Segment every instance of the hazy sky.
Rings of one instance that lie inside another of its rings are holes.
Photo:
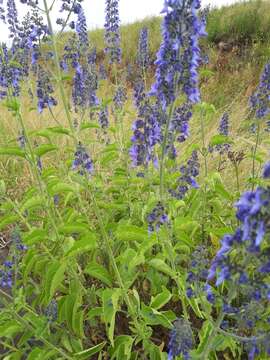
[[[123,23],[132,22],[139,19],[146,17],[146,16],[157,15],[159,14],[164,4],[164,0],[120,0],[120,18]],[[105,0],[84,0],[83,4],[87,17],[87,21],[89,29],[90,28],[102,27],[104,23],[104,16]],[[211,4],[209,5],[221,6],[221,5],[234,3],[237,0],[202,0],[202,4],[204,5]],[[21,4],[19,0],[15,0],[17,6],[20,19],[24,16],[27,9],[26,5]],[[0,24],[0,41],[6,41],[8,37],[7,29],[4,24]],[[56,8],[59,8],[61,5],[61,0],[55,0]],[[57,17],[57,10],[55,10],[53,14],[53,18],[56,19]],[[48,0],[49,4],[52,0]]]

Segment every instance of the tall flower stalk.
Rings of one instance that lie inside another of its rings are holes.
[[[261,131],[262,126],[261,123],[270,112],[270,63],[267,63],[264,68],[260,78],[260,82],[256,91],[250,98],[250,105],[252,109],[255,113],[256,121],[256,141],[255,145],[253,149],[252,160],[252,191],[255,187],[255,166],[256,156],[259,144],[260,143]]]
[[[106,6],[105,11],[106,15],[105,20],[105,41],[106,45],[105,52],[108,56],[111,64],[117,64],[121,62],[120,33],[119,5],[119,0],[106,0]]]
[[[163,137],[160,162],[160,195],[162,202],[164,199],[164,169],[172,118],[175,112],[177,106],[176,101],[180,95],[184,95],[188,103],[193,104],[200,101],[200,94],[198,84],[198,69],[200,57],[199,38],[206,35],[204,22],[200,18],[198,12],[200,8],[200,0],[165,0],[163,12],[165,15],[162,26],[162,43],[157,55],[156,66],[157,64],[156,79],[150,94],[155,96],[161,104],[163,111],[166,112],[166,121],[163,130]]]

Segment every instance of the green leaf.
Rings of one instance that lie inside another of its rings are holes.
[[[100,161],[101,165],[103,165],[104,166],[109,164],[110,163],[114,160],[118,159],[119,157],[119,156],[118,152],[114,151],[110,151],[112,152],[107,153],[103,156],[102,157]]]
[[[169,302],[172,296],[172,295],[163,285],[162,288],[163,291],[153,298],[151,300],[150,306],[155,309],[157,310],[164,306],[165,305]]]
[[[97,124],[89,123],[85,123],[81,125],[80,130],[91,129],[100,129],[100,126]]]
[[[203,102],[196,104],[196,109],[198,109],[198,110],[210,115],[211,114],[216,113],[216,109],[214,105],[209,103]]]
[[[58,150],[58,147],[54,145],[48,144],[45,144],[41,145],[34,149],[34,153],[39,157],[41,157],[46,154],[53,151]]]
[[[132,348],[133,342],[134,344],[134,340],[131,336],[125,335],[121,335],[117,337],[116,336],[114,347],[111,349],[110,354],[110,359],[113,360],[115,359],[120,360],[129,360],[131,356]]]
[[[94,318],[95,317],[101,317],[103,313],[103,308],[101,307],[94,307],[96,308],[92,308],[88,313],[88,314],[87,318],[90,320]]]
[[[35,228],[31,230],[31,232],[23,236],[23,243],[28,246],[31,245],[35,244],[39,242],[43,242],[47,237],[47,233],[45,230],[37,228]]]
[[[19,111],[20,107],[20,103],[18,99],[13,97],[14,98],[8,99],[3,103],[5,107],[9,108],[8,109],[17,113]]]
[[[67,266],[67,262],[63,261],[59,262],[60,261],[54,261],[53,263],[49,265],[48,269],[45,276],[45,295],[46,303],[48,304],[51,300],[53,297],[55,292],[64,279]]]
[[[213,146],[225,144],[232,144],[234,143],[232,139],[227,136],[223,135],[215,135],[215,137],[214,135],[210,141],[210,146]]]
[[[77,336],[81,339],[85,338],[84,329],[84,311],[82,310],[76,312],[74,317],[73,320],[73,328],[75,333],[79,335]]]
[[[210,70],[205,68],[206,69],[201,69],[200,72],[200,76],[204,77],[209,78],[215,74],[214,72]]]
[[[89,232],[89,226],[88,224],[76,223],[78,224],[75,223],[71,224],[67,224],[59,227],[59,232],[63,234],[72,234],[76,233],[81,234],[85,234]]]
[[[11,320],[7,322],[0,326],[0,331],[1,337],[8,337],[10,338],[17,334],[23,330],[22,326],[16,321],[15,320]]]
[[[59,182],[51,187],[49,191],[50,195],[54,195],[69,192],[75,192],[75,190],[74,185],[72,185],[65,183]]]
[[[66,128],[62,127],[51,127],[46,130],[48,130],[53,133],[58,134],[66,135],[70,135],[70,130]]]
[[[84,272],[97,279],[98,279],[110,287],[112,286],[112,278],[108,271],[107,272],[106,268],[99,264],[95,263],[90,263],[86,268],[84,271]]]
[[[76,241],[72,248],[64,255],[68,257],[74,256],[78,256],[77,255],[83,252],[84,253],[93,249],[96,248],[96,235],[93,233],[88,233],[88,234],[84,236],[81,240]]]
[[[125,242],[130,241],[128,242],[133,242],[137,241],[142,242],[148,237],[148,234],[147,230],[134,225],[124,224],[120,224],[117,229],[116,233],[116,237],[121,241]]]
[[[118,302],[121,295],[121,289],[105,289],[102,294],[103,311],[104,321],[105,321],[108,335],[108,337],[112,345],[113,347],[114,345],[114,339],[115,317],[116,313],[118,310]]]
[[[83,360],[87,360],[91,358],[91,356],[92,356],[97,353],[101,353],[100,352],[104,347],[106,343],[107,342],[103,342],[99,344],[86,350],[81,351],[74,354],[72,355],[76,357],[76,359]]]
[[[25,212],[23,211],[28,210],[36,208],[44,208],[44,198],[42,196],[38,195],[36,196],[34,196],[28,199],[22,204],[21,209],[20,207],[21,212]]]
[[[2,218],[0,224],[0,230],[4,229],[7,226],[11,224],[15,223],[19,220],[19,216],[15,215],[8,215],[3,217]]]
[[[146,324],[155,326],[156,325],[161,325],[167,328],[172,328],[172,324],[170,320],[167,318],[165,314],[154,309],[150,307],[143,304],[142,305],[141,313],[146,323]]]
[[[150,259],[149,266],[150,266],[161,272],[162,272],[169,276],[174,277],[175,275],[173,271],[163,260],[156,258],[151,260]]]
[[[24,158],[26,157],[25,151],[18,147],[4,147],[6,148],[0,147],[0,155],[16,156]]]
[[[206,321],[207,322],[204,322],[203,326],[199,333],[200,343],[197,349],[195,354],[199,356],[200,355],[202,354],[204,350],[208,343],[208,339],[212,331],[213,327],[213,326],[210,322]]]
[[[36,348],[33,349],[29,355],[28,354],[27,360],[48,360],[54,358],[54,357],[57,353],[57,351],[52,349],[53,350],[47,350],[41,349],[36,347]]]

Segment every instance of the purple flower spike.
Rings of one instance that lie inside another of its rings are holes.
[[[263,170],[263,178],[267,179],[270,178],[270,161],[266,163]]]
[[[163,11],[165,15],[162,26],[162,31],[163,41],[157,55],[156,66],[157,64],[156,77],[156,81],[151,90],[151,94],[157,96],[164,109],[173,102],[179,95],[181,91],[185,94],[189,102],[195,103],[200,101],[200,95],[198,85],[198,68],[200,61],[200,57],[199,38],[206,35],[205,28],[205,21],[199,17],[198,12],[201,3],[197,0],[184,1],[166,0]]]
[[[121,63],[120,35],[120,30],[119,7],[119,0],[106,0],[106,10],[105,8],[106,13],[105,26],[104,24],[105,30],[105,41],[106,45],[105,52],[109,57],[110,63]]]

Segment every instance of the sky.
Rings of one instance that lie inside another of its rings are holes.
[[[147,16],[158,15],[163,7],[164,0],[119,0],[120,8],[120,18],[122,23],[129,23],[143,18]],[[86,14],[88,27],[91,29],[103,27],[104,21],[105,4],[105,0],[84,0],[83,4]],[[202,0],[202,5],[205,5],[209,4],[213,6],[219,6],[233,3],[237,0]],[[19,0],[15,0],[16,4],[18,8],[19,19],[22,19],[26,12],[27,6],[22,4],[21,4]],[[6,26],[4,24],[0,24],[0,41],[7,41],[8,37]],[[57,9],[61,4],[61,0],[55,0],[56,8],[53,12],[52,17],[54,20],[58,17],[57,13]],[[48,0],[49,4],[52,0]]]

